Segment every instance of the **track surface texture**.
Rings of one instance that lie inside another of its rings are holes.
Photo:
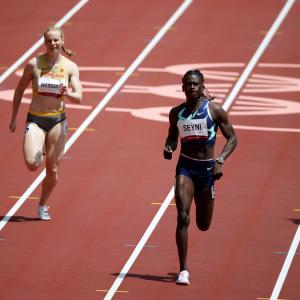
[[[300,276],[299,245],[300,204],[296,188],[300,181],[298,166],[300,162],[300,59],[299,28],[300,2],[295,1],[252,69],[228,108],[228,114],[235,128],[239,141],[238,148],[226,162],[223,179],[216,183],[216,199],[212,227],[206,232],[197,231],[195,220],[195,207],[192,205],[188,257],[191,279],[191,286],[176,286],[175,281],[178,270],[178,261],[175,241],[176,211],[173,200],[157,221],[148,239],[141,245],[141,239],[172,188],[178,150],[171,161],[164,160],[162,153],[168,128],[168,111],[185,99],[181,89],[181,77],[189,68],[200,68],[206,77],[206,86],[219,103],[224,103],[278,16],[287,2],[266,0],[258,1],[218,0],[191,1],[172,24],[128,74],[125,79],[126,71],[159,32],[183,2],[179,0],[151,0],[102,1],[90,0],[62,24],[66,39],[66,46],[76,52],[74,60],[80,68],[80,75],[84,90],[84,98],[81,106],[67,105],[69,134],[70,139],[118,81],[124,79],[82,132],[67,151],[60,167],[59,182],[49,201],[52,220],[48,222],[39,221],[36,214],[40,185],[39,183],[12,216],[8,213],[31,186],[42,170],[33,173],[26,169],[22,155],[22,142],[26,115],[31,94],[30,89],[25,95],[19,113],[16,133],[12,134],[9,130],[13,93],[28,57],[0,82],[0,128],[1,136],[0,159],[0,214],[3,226],[0,231],[0,300],[36,300],[143,299],[187,299],[230,300],[273,299],[300,300],[299,280]],[[48,26],[57,22],[79,2],[72,0],[33,1],[0,0],[0,34],[2,38],[0,61],[0,75],[6,71],[41,38],[41,34]],[[142,247],[123,275],[121,271],[138,246]],[[295,248],[290,263],[283,267],[295,237]],[[287,271],[282,284],[274,287],[282,271]],[[220,136],[215,149],[218,154],[225,141]],[[29,57],[45,50],[42,44]],[[115,282],[119,282],[115,290],[111,287]]]

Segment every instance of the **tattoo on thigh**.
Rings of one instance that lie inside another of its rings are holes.
[[[27,134],[30,129],[30,125],[32,125],[30,123],[26,125],[25,130],[25,136]]]
[[[35,156],[35,160],[38,165],[40,165],[43,159],[43,155],[41,151],[40,152],[39,150]]]
[[[64,134],[67,135],[68,128],[67,124],[67,120],[64,120],[62,125]]]

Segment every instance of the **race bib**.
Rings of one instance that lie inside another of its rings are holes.
[[[180,138],[183,139],[189,137],[209,138],[208,137],[207,123],[206,119],[195,119],[193,120],[179,120],[177,124],[179,132]]]
[[[66,85],[65,84],[64,80],[60,80],[52,78],[46,77],[40,77],[38,81],[38,93],[43,95],[47,95],[52,96],[50,95],[59,96],[61,95],[60,88],[62,85]]]

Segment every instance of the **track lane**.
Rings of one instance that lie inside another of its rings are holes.
[[[256,279],[255,284],[257,287],[256,296],[261,293],[261,294],[265,293],[267,295],[272,288],[272,285],[269,285],[267,290],[265,285],[265,281],[261,281],[257,280]],[[239,286],[240,290],[241,288],[240,294],[242,295],[248,287],[249,279],[247,278],[248,279],[243,278],[243,285],[242,282]],[[226,295],[225,289],[223,284],[218,284],[220,285],[220,289],[216,289],[216,293],[215,291],[216,296],[221,297],[225,297],[227,296],[223,296]],[[244,231],[247,230],[247,226],[251,225],[252,226],[254,225],[253,222],[245,221],[243,226],[241,227],[245,230]],[[133,277],[134,278],[143,278],[143,275],[138,276],[138,274],[133,271],[133,273],[137,275],[135,276],[130,276],[131,274],[129,273],[129,278]],[[237,245],[242,243],[243,236],[245,235],[243,231],[242,230],[240,234],[241,235],[240,239]],[[251,274],[252,276],[253,281],[255,277],[255,272],[258,270],[252,269],[252,272],[254,272],[254,274]],[[224,280],[223,275],[218,282],[219,283],[224,282]],[[236,276],[232,276],[231,279],[233,279],[229,282],[236,280]],[[242,261],[241,261],[239,266],[243,266]],[[144,286],[140,289],[144,292]],[[234,294],[227,297],[233,297],[236,293]],[[252,209],[252,213],[254,213],[254,206]],[[251,242],[252,248],[254,248],[255,247]],[[238,270],[241,271],[237,274],[241,274],[242,270]],[[209,291],[210,291],[211,294],[211,289],[213,289],[213,285]],[[228,263],[226,268],[228,269],[229,263]],[[230,261],[229,256],[227,260],[228,261]],[[144,276],[145,280],[148,276]],[[250,213],[248,216],[251,218]],[[141,268],[143,267],[139,265],[140,269]],[[255,297],[255,293],[253,296]],[[207,274],[206,272],[203,273]],[[151,276],[148,277],[151,278]],[[275,275],[276,277],[276,272]],[[263,276],[262,279],[264,278]],[[227,281],[226,279],[225,282]],[[215,298],[218,299],[220,298]],[[223,298],[226,299],[228,298]]]
[[[46,287],[44,283],[45,276],[38,280],[43,290],[49,292],[49,298],[57,295],[57,290],[67,289],[66,297],[75,297],[79,294],[88,299],[93,296],[95,286],[102,288],[112,282],[124,262],[117,259],[129,256],[132,249],[125,246],[128,240],[138,241],[143,231],[156,211],[154,207],[148,205],[152,198],[159,199],[166,194],[173,181],[172,176],[175,160],[169,165],[163,164],[160,155],[165,136],[166,124],[154,124],[139,120],[134,121],[126,115],[115,115],[111,112],[104,112],[101,117],[93,122],[95,133],[85,133],[82,137],[83,148],[77,143],[69,152],[70,159],[64,160],[60,176],[66,180],[64,186],[59,186],[53,197],[53,205],[52,210],[55,215],[56,224],[45,224],[36,226],[35,222],[23,222],[26,232],[21,236],[20,223],[12,222],[5,231],[5,237],[14,236],[19,245],[17,262],[18,270],[22,273],[25,266],[24,262],[32,257],[31,251],[34,241],[30,240],[30,236],[39,236],[39,242],[33,245],[39,249],[33,252],[37,257],[50,260],[48,272],[53,275],[57,269],[62,269],[60,275]],[[123,288],[128,290],[129,294],[116,294],[120,298],[137,298],[146,292],[149,297],[161,295],[174,297],[174,290],[179,298],[182,293],[197,297],[201,295],[225,296],[245,295],[249,278],[245,276],[237,279],[240,286],[236,287],[236,276],[244,273],[243,264],[247,247],[244,229],[253,229],[246,237],[250,239],[248,244],[257,246],[256,228],[261,230],[253,216],[256,203],[250,200],[263,196],[262,189],[272,169],[270,167],[265,175],[246,177],[252,181],[240,190],[227,190],[227,182],[219,184],[218,192],[222,197],[214,219],[216,228],[198,240],[199,232],[191,228],[192,238],[195,244],[191,246],[191,261],[199,262],[199,266],[195,264],[193,274],[193,282],[200,283],[184,290],[154,279],[171,278],[167,273],[177,272],[176,266],[177,260],[173,238],[169,236],[174,227],[175,215],[173,209],[168,210],[162,224],[155,232],[149,243],[158,245],[157,249],[146,248],[131,271]],[[252,139],[254,145],[250,149],[243,147],[235,154],[237,161],[242,162],[244,168],[248,169],[247,158],[255,153],[255,143],[264,141],[263,136],[252,137],[252,134],[238,133],[244,146]],[[114,98],[113,105],[117,107],[124,105],[147,106],[152,100],[147,95],[147,103],[141,103],[140,96],[126,96],[119,94]],[[238,219],[237,224],[229,223],[225,211],[236,204],[237,195],[243,197],[249,190],[253,190],[238,211],[230,212]],[[148,64],[161,65],[162,53],[169,53],[170,40],[147,60]],[[228,180],[238,183],[241,179],[238,171],[241,167],[228,162]],[[26,291],[37,297],[39,290],[35,291],[32,285],[18,277],[14,279]],[[40,265],[37,261],[33,267],[29,265],[25,276],[33,278],[32,273],[41,276]],[[35,202],[29,202],[19,213],[28,217],[34,213]],[[261,204],[259,218],[262,222],[268,203],[273,199],[269,196],[264,198]],[[118,125],[116,132],[120,132],[125,126],[129,133],[125,138],[111,134],[115,131],[111,124],[123,124],[122,129]],[[256,270],[260,270],[263,278],[265,264],[261,264],[261,270],[254,264],[249,274],[250,282],[257,276]],[[79,125],[85,114],[80,112],[74,112],[73,126]],[[99,132],[102,133],[100,145],[95,148],[92,144]],[[55,255],[49,257],[47,249],[56,244]],[[256,285],[256,292],[266,288],[263,283],[252,282]],[[235,252],[237,256],[232,267],[225,258],[231,258]],[[258,163],[265,163],[258,152],[254,157]],[[167,76],[171,83],[179,80],[178,76]],[[257,260],[264,262],[265,255],[255,254]],[[132,77],[130,82],[143,81],[143,77]],[[262,165],[255,165],[252,171],[261,172]],[[252,182],[261,181],[257,191],[253,187]],[[107,145],[118,145],[110,149],[112,156],[108,156]],[[153,81],[161,82],[166,76],[157,76]],[[69,194],[72,201],[58,201]],[[225,244],[222,257],[219,248],[219,243]],[[141,170],[147,170],[146,176],[141,178]],[[285,225],[281,233],[283,237],[288,229]],[[142,134],[146,129],[149,135],[146,139]],[[168,57],[168,61],[174,64],[174,58]],[[114,217],[121,207],[122,214]],[[269,159],[274,160],[279,156],[275,154]],[[262,242],[267,235],[261,232]],[[248,251],[248,256],[252,259],[253,252]],[[10,268],[10,259],[8,255],[7,267]],[[225,232],[225,236],[219,236],[218,232]],[[216,290],[216,277],[220,279],[217,283],[218,292]],[[235,250],[230,249],[231,244],[235,244]],[[10,251],[16,246],[10,243]],[[45,243],[44,247],[38,247],[39,243]],[[121,160],[114,161],[113,157],[121,158]],[[278,206],[278,213],[282,212],[282,208]],[[143,219],[138,219],[137,215],[142,215]],[[281,154],[287,151],[282,147]],[[44,237],[46,228],[48,236]],[[152,187],[149,192],[149,181]],[[104,295],[99,292],[95,296]],[[272,197],[277,195],[274,190]],[[189,60],[194,55],[189,54]],[[112,256],[115,261],[109,261]],[[173,35],[175,40],[179,36]],[[161,262],[162,256],[166,260]],[[86,276],[90,280],[83,280]],[[157,168],[161,171],[158,175]]]

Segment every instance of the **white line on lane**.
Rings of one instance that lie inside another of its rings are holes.
[[[83,122],[66,143],[65,154],[88,126],[101,111],[105,106],[117,92],[135,70],[152,50],[171,27],[192,1],[193,0],[185,0],[185,1],[174,14],[160,30],[134,61],[126,70],[124,73],[98,104],[95,108],[90,114]],[[42,181],[46,175],[45,168],[20,198],[0,222],[0,232],[9,220],[24,203],[27,199]]]
[[[265,37],[248,64],[237,82],[231,92],[226,99],[223,105],[224,110],[228,110],[235,98],[250,75],[253,69],[269,44],[274,35],[287,14],[292,5],[295,0],[287,2]],[[172,187],[159,210],[155,216],[141,239],[126,263],[112,286],[105,297],[104,300],[112,299],[118,288],[121,284],[127,273],[131,267],[144,246],[164,213],[170,203],[174,197],[174,187]],[[187,7],[192,3],[188,2]]]
[[[300,225],[299,225],[296,232],[292,242],[286,258],[281,270],[281,271],[277,280],[275,286],[271,295],[270,300],[277,300],[287,275],[289,269],[292,263],[292,261],[296,253],[298,246],[300,242]]]
[[[162,205],[158,211],[141,239],[128,260],[116,279],[106,295],[104,299],[107,300],[112,298],[121,284],[127,273],[131,267],[149,238],[166,209],[173,198],[174,193],[174,189],[172,188]],[[161,29],[146,48],[150,48],[147,51],[147,55],[151,50],[160,40],[163,36],[173,25],[181,16],[185,12],[192,2],[194,0],[185,0]],[[144,60],[146,53],[144,54],[145,49],[140,55],[137,60]]]
[[[223,106],[226,111],[230,106],[236,97],[248,78],[267,47],[288,13],[295,1],[296,0],[288,0],[269,30],[265,37],[253,56],[241,75],[231,92],[227,98]]]
[[[299,225],[296,232],[292,242],[286,258],[273,290],[271,295],[270,300],[277,300],[278,298],[283,285],[295,254],[300,241],[300,225]],[[271,29],[274,27],[273,32],[272,30],[273,36],[275,32],[279,27],[284,19],[285,18],[295,2],[295,0],[288,0],[285,5],[281,12],[274,23]]]
[[[26,52],[12,65],[0,76],[0,84],[9,76],[25,61],[42,45],[44,40],[42,36],[30,49]],[[81,0],[60,20],[55,24],[57,27],[61,27],[64,24],[75,14],[90,0]]]

